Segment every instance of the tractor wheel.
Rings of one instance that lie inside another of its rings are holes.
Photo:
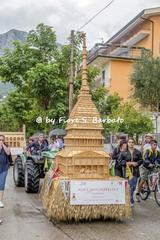
[[[28,193],[38,193],[39,189],[40,181],[40,170],[38,165],[34,163],[35,162],[31,159],[29,159],[26,161],[25,170],[25,191]]]
[[[13,168],[13,176],[15,184],[17,187],[24,187],[24,171],[21,157],[17,157],[14,163]]]

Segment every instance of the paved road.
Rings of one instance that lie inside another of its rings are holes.
[[[4,224],[0,226],[0,240],[70,240],[68,239],[77,240],[146,240],[158,240],[160,235],[160,207],[159,209],[151,198],[146,202],[139,204],[137,203],[134,208],[134,217],[132,221],[120,223],[114,222],[101,222],[97,221],[90,223],[67,224],[63,223],[53,223],[49,222],[43,214],[41,203],[38,195],[26,194],[23,189],[15,189],[12,179],[12,172],[10,171],[7,182],[6,192],[5,199],[5,209],[1,210],[1,214],[4,221]]]

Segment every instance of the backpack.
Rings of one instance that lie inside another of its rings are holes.
[[[148,149],[144,151],[143,154],[143,159],[144,161],[144,157],[145,155],[147,150],[149,150],[149,154],[148,157],[150,157],[153,152],[151,149]],[[158,155],[158,150],[156,148],[155,154],[156,152],[156,158]]]

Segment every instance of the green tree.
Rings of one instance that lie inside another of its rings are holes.
[[[14,115],[12,111],[9,106],[5,103],[1,104],[0,105],[0,131],[17,131],[19,129],[19,125],[18,121],[15,120]]]
[[[70,55],[71,45],[66,45],[59,48],[58,49],[56,41],[56,34],[52,28],[43,24],[39,24],[36,29],[29,32],[26,43],[22,44],[18,42],[14,42],[14,47],[13,51],[6,49],[4,54],[0,59],[0,75],[3,82],[10,82],[15,86],[16,90],[8,95],[8,97],[1,108],[1,119],[13,119],[11,126],[19,127],[23,123],[25,123],[29,132],[39,129],[42,130],[46,130],[50,127],[54,127],[50,124],[46,125],[44,121],[43,124],[36,124],[36,118],[42,115],[43,121],[47,115],[50,118],[55,118],[58,122],[59,117],[63,116],[67,117],[68,113],[68,81],[70,70]],[[75,53],[75,63],[78,67],[80,60],[81,53],[80,51],[81,35],[77,34],[74,39]],[[4,111],[5,107],[7,111]],[[64,125],[62,122],[61,126]]]
[[[68,74],[66,65],[67,61],[67,57],[65,54],[65,47],[58,50],[56,39],[56,34],[52,28],[43,24],[39,24],[36,29],[29,32],[26,43],[22,45],[20,42],[14,42],[14,50],[12,51],[6,49],[4,54],[0,59],[0,75],[3,82],[11,82],[16,87],[16,91],[9,94],[3,108],[9,109],[8,113],[12,115],[15,122],[19,125],[25,123],[29,127],[26,129],[37,127],[35,120],[37,116],[48,114],[51,116],[51,112],[53,113],[53,117],[57,114],[66,113],[67,107],[67,98],[66,100],[67,92],[67,74]],[[5,111],[1,111],[5,118],[6,114]],[[40,124],[37,128],[42,127]]]
[[[102,87],[100,87],[92,91],[92,97],[99,111],[102,116],[102,117],[106,117],[108,115],[112,114],[112,112],[118,108],[120,104],[122,99],[120,97],[117,93],[111,94],[109,94],[109,92],[106,88]]]
[[[32,109],[32,102],[33,100],[30,96],[30,98],[23,93],[24,92],[20,92],[17,90],[11,91],[7,98],[5,104],[10,110],[12,114],[14,120],[19,122],[19,125],[22,126],[26,119],[27,113],[28,111]]]
[[[144,106],[150,106],[152,111],[159,111],[160,109],[160,58],[158,57],[153,57],[151,52],[146,50],[143,50],[141,58],[139,59],[135,62],[133,72],[131,76],[131,81],[133,85],[134,89],[134,97],[139,99],[140,103]]]
[[[24,123],[27,125],[28,121],[28,116],[31,111],[33,111],[33,104],[34,102],[32,98],[30,96],[30,98],[23,93],[17,90],[13,90],[15,91],[11,91],[6,99],[0,106],[0,127],[2,130],[11,131],[16,131],[20,128],[21,128]]]
[[[31,30],[28,35],[27,40],[25,44],[21,44],[20,42],[14,42],[14,50],[12,51],[8,49],[6,49],[4,54],[0,59],[0,76],[2,77],[2,81],[5,82],[10,82],[16,87],[22,90],[27,78],[26,74],[29,69],[36,66],[36,64],[41,63],[55,62],[58,53],[56,39],[56,35],[52,28],[48,26],[43,24],[39,24],[36,28],[36,30]]]
[[[3,126],[8,124],[8,128],[9,130],[21,127],[22,124],[26,124],[28,133],[32,133],[35,131],[45,131],[46,133],[52,128],[65,126],[65,123],[58,124],[58,120],[60,116],[68,117],[68,80],[70,72],[70,56],[71,48],[70,44],[57,48],[56,35],[52,28],[43,24],[39,24],[35,30],[30,31],[26,43],[22,45],[18,42],[14,42],[14,51],[6,50],[4,55],[0,59],[0,75],[4,82],[10,82],[17,88],[9,94],[4,104],[0,109],[1,119],[3,119]],[[88,79],[91,90],[92,97],[99,111],[103,117],[112,113],[118,106],[121,100],[118,95],[110,96],[104,87],[94,89],[94,79],[99,73],[99,69],[93,67],[89,67]],[[74,59],[76,67],[79,69],[81,58],[81,52],[80,47],[82,38],[80,34],[76,34],[74,41],[75,58]],[[81,71],[79,71],[74,83],[74,100],[76,101],[81,85]],[[52,123],[46,123],[46,117],[55,119],[56,121],[54,127]],[[42,123],[36,123],[37,117],[42,117]]]
[[[64,79],[60,78],[60,73],[58,64],[55,63],[51,64],[44,64],[40,63],[35,66],[35,67],[30,69],[27,73],[28,77],[26,83],[26,87],[28,91],[28,95],[30,92],[30,95],[34,97],[39,105],[43,110],[48,110],[48,109],[53,107],[54,106],[56,107],[58,103],[62,103],[63,102],[65,104],[67,96],[67,83]]]
[[[52,27],[45,25],[42,23],[40,23],[36,28],[35,30],[31,30],[27,38],[27,43],[29,44],[30,48],[36,51],[37,51],[40,63],[41,62],[53,62],[57,58],[58,52],[58,48],[56,40],[56,34]]]
[[[113,123],[109,124],[106,123],[105,125],[107,130],[110,132],[114,133],[119,132],[123,132],[132,136],[136,135],[137,136],[146,132],[149,132],[153,130],[153,124],[149,116],[137,111],[132,103],[123,103],[116,109],[113,112],[109,117],[116,120],[116,119],[120,118],[124,120],[122,123],[118,122]]]

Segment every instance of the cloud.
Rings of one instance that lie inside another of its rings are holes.
[[[38,23],[43,22],[46,24],[53,26],[57,33],[58,41],[64,43],[69,35],[71,29],[77,29],[80,27],[96,13],[104,7],[110,0],[65,0],[29,0],[25,1],[19,0],[0,0],[0,33],[5,32],[13,28],[24,30],[28,31],[36,26]],[[141,11],[145,8],[154,7],[160,5],[160,0],[136,0],[132,1],[128,0],[114,0],[113,4],[89,24],[83,30],[87,32],[88,42],[89,47],[93,46],[94,42],[99,42],[103,37],[105,41],[110,37],[134,17]]]

